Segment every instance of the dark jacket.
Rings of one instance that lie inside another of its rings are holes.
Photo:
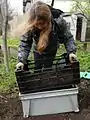
[[[52,30],[49,36],[49,43],[48,45],[42,54],[47,55],[54,56],[56,54],[58,46],[58,44],[64,44],[67,52],[68,54],[72,52],[74,53],[76,52],[76,48],[75,43],[73,37],[73,36],[67,26],[67,24],[65,20],[60,16],[59,17],[52,20]],[[21,38],[20,46],[19,44],[18,58],[19,62],[23,62],[25,64],[28,58],[32,45],[32,43],[34,47],[34,51],[36,51],[36,47],[35,47],[37,44],[39,39],[40,33],[40,31],[36,30],[31,31],[33,32],[29,32],[22,36],[21,36],[20,40]]]

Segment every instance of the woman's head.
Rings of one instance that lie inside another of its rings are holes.
[[[41,32],[40,33],[39,41],[37,45],[37,49],[39,52],[43,52],[45,48],[46,48],[48,44],[48,40],[49,34],[51,31],[51,12],[48,6],[48,5],[45,4],[45,3],[39,1],[32,3],[32,4],[29,12],[24,15],[26,18],[24,18],[24,22],[19,25],[16,31],[17,31],[17,35],[22,35],[28,32],[28,31],[32,31],[35,27],[36,28],[40,29]]]
[[[39,1],[34,3],[33,3],[30,9],[30,18],[28,22],[30,23],[31,27],[31,29],[36,28],[40,29],[41,31],[39,41],[37,45],[37,49],[41,54],[47,46],[48,44],[48,40],[49,34],[51,31],[51,12],[49,8],[45,3]]]
[[[28,22],[33,25],[32,26],[32,27],[36,27],[40,29],[44,29],[44,28],[48,27],[48,25],[51,21],[51,12],[49,8],[46,4],[39,1],[38,1],[34,3],[33,3],[30,9],[30,18]]]
[[[36,1],[35,3],[34,1],[30,7],[29,11],[24,14],[21,16],[19,16],[13,20],[9,22],[11,27],[11,29],[14,34],[16,33],[17,36],[20,36],[28,32],[29,30],[32,31],[32,29],[36,27],[37,28],[41,29],[41,30],[46,28],[47,26],[47,29],[51,21],[51,12],[48,6],[49,5],[47,5],[44,3],[40,1]]]

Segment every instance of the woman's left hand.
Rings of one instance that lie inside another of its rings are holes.
[[[73,53],[70,53],[69,55],[69,59],[70,63],[72,63],[77,60],[77,56]]]

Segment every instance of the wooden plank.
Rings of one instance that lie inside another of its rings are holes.
[[[87,51],[90,52],[90,43],[88,43],[87,46]]]
[[[85,41],[88,42],[90,42],[90,19],[87,23],[86,33],[86,37]]]

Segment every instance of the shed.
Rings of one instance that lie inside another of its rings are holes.
[[[89,32],[90,29],[89,24],[90,23],[87,18],[87,16],[85,16],[85,15],[81,13],[77,13],[76,16],[77,14],[77,27],[76,25],[77,29],[76,34],[76,39],[82,42],[86,42],[90,41],[90,37]]]
[[[84,14],[80,13],[70,15],[68,12],[65,16],[64,14],[63,17],[66,21],[69,27],[71,32],[73,35],[75,40],[78,40],[82,42],[90,42],[90,21]]]
[[[90,42],[90,18],[87,22],[86,33],[85,40],[86,42]]]

